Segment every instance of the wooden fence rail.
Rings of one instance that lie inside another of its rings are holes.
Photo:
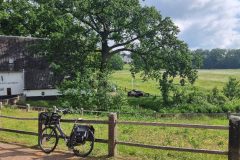
[[[118,121],[117,124],[121,124],[136,125],[153,126],[171,127],[188,128],[194,128],[205,129],[224,130],[228,130],[229,128],[229,126],[215,125],[207,125],[191,124],[180,124],[166,123],[150,122],[128,122]]]
[[[230,113],[159,113],[155,112],[151,113],[135,112],[134,113],[130,112],[116,112],[118,117],[118,118],[122,115],[129,115],[133,116],[138,115],[142,115],[155,118],[168,117],[182,116],[185,117],[202,116],[224,116],[229,117]],[[15,108],[22,109],[28,111],[33,110],[41,112],[44,111],[51,110],[51,108],[44,107],[38,106],[32,106],[29,104],[25,105],[13,105],[10,107]],[[83,115],[87,113],[94,114],[102,114],[107,115],[111,113],[111,112],[106,111],[102,111],[88,110],[81,108],[79,111],[80,114]],[[240,113],[231,113],[231,115],[240,115]],[[0,102],[0,109],[3,108],[2,102]]]
[[[184,148],[177,147],[163,146],[150,145],[135,143],[127,142],[117,141],[117,144],[130,146],[146,148],[154,149],[169,150],[176,151],[187,152],[200,153],[211,154],[228,155],[228,151],[211,150],[204,149],[200,149]]]
[[[108,139],[96,139],[96,142],[103,143],[108,143],[108,156],[116,156],[117,152],[117,145],[124,145],[136,147],[139,147],[155,149],[168,150],[187,152],[200,153],[210,154],[227,155],[229,160],[240,160],[240,117],[236,116],[229,116],[229,126],[211,125],[188,124],[174,124],[168,123],[146,122],[129,122],[117,121],[117,113],[109,113],[109,120],[78,120],[79,123],[102,124],[108,125]],[[155,126],[174,127],[191,128],[206,129],[225,130],[229,130],[229,147],[228,151],[211,150],[205,149],[199,149],[185,148],[170,146],[159,146],[146,144],[142,144],[129,142],[117,141],[117,125],[134,125]],[[12,132],[21,134],[25,134],[37,136],[39,134],[33,132],[16,130],[4,128],[0,128],[0,131],[8,132]],[[18,117],[6,116],[1,115],[0,118],[6,118],[18,120],[36,120],[39,118],[22,118]],[[72,123],[76,121],[75,119],[62,119],[61,122]]]

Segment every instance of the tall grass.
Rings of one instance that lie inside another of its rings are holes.
[[[203,90],[210,90],[215,87],[218,87],[220,90],[228,80],[230,76],[236,78],[240,80],[240,69],[221,69],[207,70],[203,69],[205,70],[198,70],[198,78],[194,86],[196,86]],[[137,74],[135,79],[133,81],[133,87],[132,84],[132,79],[130,71],[129,72],[130,67],[127,65],[125,65],[123,70],[114,72],[111,77],[112,84],[113,83],[114,83],[118,85],[122,88],[126,88],[129,90],[133,88],[145,91],[150,93],[154,95],[159,95],[160,93],[159,86],[157,82],[153,80],[143,81],[142,80],[140,76],[140,74]],[[178,81],[178,79],[175,80]]]

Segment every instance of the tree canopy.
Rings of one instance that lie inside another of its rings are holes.
[[[42,37],[47,37],[48,41],[43,48],[41,53],[49,58],[52,66],[61,74],[65,75],[76,76],[78,72],[85,73],[89,73],[89,69],[93,72],[98,74],[98,79],[105,79],[109,73],[108,63],[113,56],[123,51],[131,53],[133,58],[132,68],[131,70],[133,74],[138,72],[143,71],[142,75],[144,79],[151,78],[158,80],[164,97],[168,97],[168,91],[175,77],[180,76],[182,86],[187,78],[192,84],[197,77],[196,72],[192,66],[192,62],[193,58],[188,49],[187,45],[177,37],[179,30],[169,17],[163,17],[155,7],[142,6],[138,0],[64,0],[61,1],[57,0],[18,0],[9,0],[3,2],[1,6],[6,14],[1,19],[1,26],[7,26],[0,31],[4,34],[30,35]],[[11,30],[7,30],[8,26],[16,26]],[[19,21],[9,18],[16,16]],[[99,83],[99,87],[106,86],[101,83]]]
[[[201,57],[202,57],[203,64],[202,64],[201,68],[206,69],[233,69],[240,68],[240,49],[221,49],[217,48],[215,49],[208,50],[198,49],[194,51],[193,50],[193,54],[197,55]]]

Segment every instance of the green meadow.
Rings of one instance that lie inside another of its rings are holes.
[[[159,95],[160,94],[159,87],[158,83],[154,80],[142,81],[140,74],[137,74],[135,79],[133,79],[129,70],[129,66],[125,65],[123,70],[119,71],[116,71],[112,74],[111,79],[112,83],[113,83],[119,86],[124,89],[130,90],[133,88],[135,89],[144,91],[155,95]],[[203,90],[210,90],[215,87],[222,89],[222,88],[227,81],[228,81],[229,77],[234,77],[240,80],[240,69],[221,69],[207,70],[203,69],[205,70],[198,70],[198,78],[195,83],[194,86],[196,86]],[[177,78],[176,81],[178,80]]]

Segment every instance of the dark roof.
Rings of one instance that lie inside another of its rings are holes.
[[[25,88],[23,88],[27,90],[36,89],[44,89],[55,88],[55,78],[53,74],[54,73],[47,69],[46,70],[32,69],[27,69],[29,70],[24,70],[25,84]]]
[[[30,46],[37,43],[43,39],[28,37],[6,36],[1,36],[0,34],[0,72],[13,71],[23,71],[24,69],[25,75],[24,74],[25,80],[25,89],[45,89],[54,88],[56,83],[62,79],[58,77],[53,75],[53,74],[49,68],[49,64],[46,59],[43,58],[38,56],[34,55],[34,53],[30,53],[29,46]]]
[[[8,70],[11,71],[13,70],[18,71],[23,69],[24,65],[25,64],[19,65],[18,66],[19,60],[20,59],[22,59],[24,61],[21,63],[25,63],[23,58],[25,58],[32,55],[31,54],[30,47],[33,45],[38,43],[41,39],[29,37],[25,37],[9,36],[0,36],[0,71],[4,71]],[[16,62],[16,66],[15,64]]]

